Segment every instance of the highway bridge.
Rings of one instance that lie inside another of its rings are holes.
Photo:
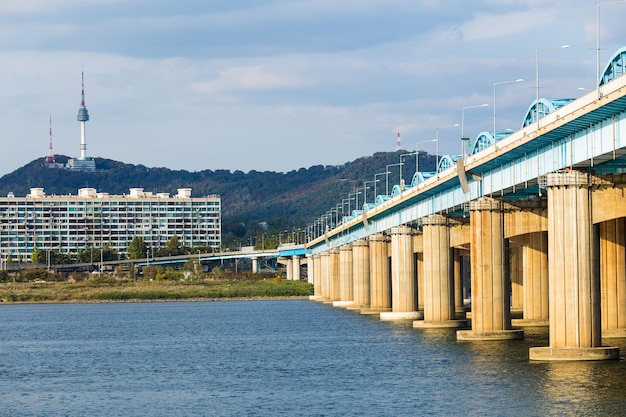
[[[475,138],[470,155],[447,155],[439,158],[436,172],[416,172],[410,185],[394,185],[391,195],[376,196],[376,204],[368,203],[336,222],[326,216],[308,226],[308,271],[314,285],[314,299],[371,314],[379,314],[382,320],[413,320],[414,328],[458,327],[457,339],[467,341],[523,338],[523,325],[549,325],[550,346],[530,349],[530,360],[597,360],[618,358],[618,348],[602,345],[609,337],[626,337],[626,77],[623,78],[626,48],[615,53],[602,73],[598,88],[577,99],[537,99],[529,107],[520,130],[513,132],[484,131]],[[466,319],[466,300],[471,300],[471,328]],[[522,319],[512,320],[511,311],[520,311]]]

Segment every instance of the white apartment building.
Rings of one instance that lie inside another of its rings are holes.
[[[177,235],[182,245],[191,247],[208,246],[218,250],[221,244],[221,200],[218,194],[200,198],[191,198],[191,188],[180,188],[175,196],[165,193],[144,192],[143,188],[131,188],[129,194],[119,195],[98,192],[93,188],[80,188],[77,195],[46,195],[43,188],[32,188],[26,197],[16,197],[11,194],[0,199],[0,257],[17,259],[21,255],[23,259],[28,259],[36,246],[40,250],[50,250],[66,253],[75,253],[91,247],[100,248],[107,244],[113,249],[125,254],[128,246],[135,236],[142,236],[150,251],[162,247],[172,236]]]

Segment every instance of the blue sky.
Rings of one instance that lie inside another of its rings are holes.
[[[464,135],[471,137],[493,128],[493,83],[522,78],[524,82],[497,86],[497,130],[518,129],[536,93],[535,71],[538,48],[540,97],[577,97],[595,86],[598,3],[585,0],[293,0],[0,0],[0,144],[0,176],[48,153],[48,115],[52,114],[54,152],[71,156],[79,155],[79,123],[75,120],[80,101],[81,68],[85,71],[86,104],[91,118],[87,125],[87,154],[136,164],[194,171],[208,169],[288,171],[314,165],[338,165],[375,152],[395,150],[397,130],[401,132],[403,149],[414,151],[417,143],[435,138],[437,127],[461,122],[461,108],[487,103],[490,107],[465,110]],[[626,41],[626,3],[601,6],[601,67]],[[439,153],[460,153],[461,127],[440,128]],[[435,153],[435,143],[419,144],[420,149]],[[564,44],[571,45],[569,49],[552,49]]]

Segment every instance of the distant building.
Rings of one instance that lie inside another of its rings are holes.
[[[119,195],[98,192],[93,188],[78,189],[78,195],[47,196],[42,188],[32,188],[26,197],[16,197],[11,193],[6,197],[0,199],[0,258],[5,259],[10,255],[14,260],[18,257],[29,258],[35,247],[41,250],[52,250],[64,253],[75,253],[92,247],[101,248],[106,244],[124,255],[134,236],[141,236],[149,248],[157,249],[164,246],[169,239],[176,235],[182,245],[191,247],[208,246],[218,250],[221,244],[221,200],[218,194],[200,198],[191,198],[191,188],[181,188],[173,198],[167,193],[144,192],[142,188],[131,188],[129,194]]]

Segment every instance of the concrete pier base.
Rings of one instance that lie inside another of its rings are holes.
[[[403,320],[423,320],[423,311],[396,312],[390,311],[388,312],[380,312],[380,320],[386,321]]]
[[[333,307],[346,308],[355,304],[354,303],[353,301],[333,301],[332,303]]]
[[[524,335],[524,330],[514,329],[512,330],[482,331],[482,332],[470,330],[457,330],[457,340],[462,341],[486,341],[509,340],[518,340],[523,339]]]
[[[519,327],[549,327],[549,319],[512,319],[512,326]]]
[[[361,314],[366,315],[378,315],[384,312],[390,312],[391,310],[390,308],[386,309],[366,308],[362,308],[360,311]]]
[[[529,359],[537,361],[594,361],[618,359],[619,357],[619,348],[615,347],[599,347],[577,348],[563,348],[541,347],[529,348]]]
[[[615,338],[626,338],[626,329],[603,329],[602,332],[602,338],[612,339]]]
[[[453,328],[463,328],[468,327],[468,320],[456,320],[434,321],[423,321],[413,321],[413,328],[428,329]]]
[[[309,298],[309,300],[316,301],[321,301],[322,297],[319,295],[310,295]]]

